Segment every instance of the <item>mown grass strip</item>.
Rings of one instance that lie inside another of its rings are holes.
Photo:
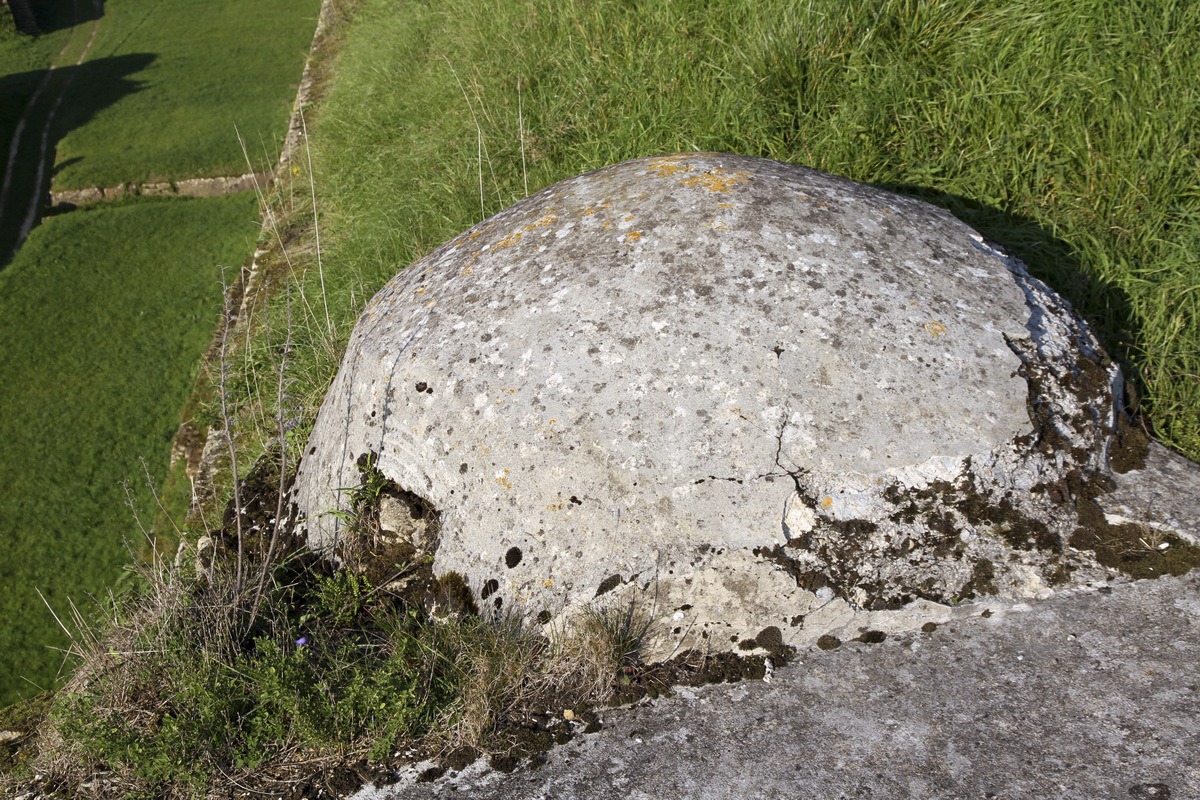
[[[569,4],[442,0],[403,4],[369,3],[351,34],[314,140],[319,150],[317,176],[330,262],[343,271],[332,289],[344,325],[349,323],[366,297],[413,258],[525,194],[558,179],[632,157],[682,150],[730,151],[805,164],[937,202],[1017,253],[1091,321],[1131,376],[1155,436],[1200,459],[1200,199],[1200,143],[1194,120],[1200,117],[1200,7],[1177,0],[1146,0],[1134,14],[1126,5],[1098,0],[1073,5],[1037,0],[954,3],[890,0],[869,4],[735,0],[719,4],[668,2]]]
[[[144,201],[72,213],[44,221],[0,278],[0,452],[0,484],[6,488],[0,499],[0,574],[4,575],[0,605],[0,706],[53,682],[62,658],[50,648],[66,643],[34,589],[39,589],[59,614],[66,610],[69,597],[86,607],[89,594],[102,597],[131,559],[124,542],[143,548],[120,482],[127,480],[134,499],[146,511],[153,508],[140,458],[157,482],[164,476],[180,410],[192,386],[199,360],[208,346],[221,304],[221,264],[237,269],[251,250],[258,229],[256,197],[246,194],[213,199]]]
[[[234,127],[241,131],[256,158],[264,152],[272,160],[280,148],[294,94],[320,6],[319,0],[257,0],[253,3],[219,0],[201,5],[185,0],[164,0],[150,4],[129,0],[107,0],[97,37],[61,119],[56,188],[85,188],[186,178],[241,174],[246,168]]]

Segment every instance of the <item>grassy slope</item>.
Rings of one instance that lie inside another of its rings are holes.
[[[46,686],[52,681],[61,658],[45,646],[63,646],[61,634],[47,640],[55,625],[33,589],[39,588],[61,616],[69,598],[85,603],[89,593],[102,597],[129,559],[122,540],[137,535],[120,481],[128,481],[141,508],[152,508],[139,458],[144,457],[151,475],[161,481],[181,406],[191,388],[198,359],[207,347],[221,300],[219,263],[239,268],[257,233],[257,206],[252,194],[213,199],[146,202],[78,212],[48,220],[36,230],[13,262],[0,276],[0,382],[6,387],[0,405],[0,485],[5,487],[0,499],[0,573],[6,577],[0,601],[0,706],[32,688],[20,675]]]
[[[152,4],[135,0],[107,0],[99,34],[88,59],[88,86],[76,86],[75,102],[64,107],[63,125],[71,130],[59,144],[56,188],[71,188],[203,176],[241,174],[246,166],[234,131],[237,127],[256,159],[266,153],[269,161],[278,153],[294,93],[286,88],[297,83],[320,5],[319,0],[215,0],[201,4],[185,0],[161,0]],[[134,91],[103,107],[91,107],[89,94],[97,85],[131,83]],[[154,57],[143,69],[139,55]]]
[[[507,3],[496,0],[440,0],[404,3],[369,2],[344,50],[336,83],[315,137],[328,263],[338,265],[333,309],[347,325],[367,295],[414,257],[525,194],[557,179],[628,158],[678,150],[731,151],[801,163],[937,201],[1013,250],[1080,308],[1132,374],[1155,434],[1200,459],[1200,168],[1196,121],[1200,116],[1200,7],[1180,0],[1110,2],[882,0],[874,4],[732,0],[716,5],[700,2]]]

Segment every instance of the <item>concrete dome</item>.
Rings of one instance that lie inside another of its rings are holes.
[[[1067,546],[1084,505],[1103,488],[1119,372],[1065,302],[955,217],[929,204],[803,167],[736,155],[686,154],[634,160],[553,184],[467,231],[401,272],[367,306],[319,415],[292,496],[313,546],[329,548],[347,535],[343,512],[367,462],[401,499],[438,517],[439,533],[421,546],[433,552],[436,573],[461,572],[482,603],[548,619],[590,602],[634,603],[658,620],[653,647],[658,656],[704,643],[726,648],[777,627],[786,643],[802,643],[866,614],[871,626],[887,628],[888,614],[907,606],[907,622],[951,613],[946,602],[985,596],[1023,598],[1102,575],[1092,558]]]

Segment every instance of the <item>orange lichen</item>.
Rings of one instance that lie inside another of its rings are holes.
[[[821,508],[826,510],[832,507],[833,503],[833,498],[827,496],[821,500],[820,504]]]
[[[552,214],[547,214],[539,220],[524,227],[522,230],[526,232],[531,231],[538,228],[547,226],[558,220],[558,217]]]
[[[706,172],[680,181],[680,185],[690,187],[697,187],[705,189],[711,192],[727,192],[747,181],[748,172],[740,171],[731,173],[722,169],[714,169]]]
[[[650,170],[657,173],[659,177],[671,177],[680,172],[688,171],[692,168],[682,160],[687,157],[681,153],[680,155],[666,156],[654,159],[648,164]]]
[[[926,332],[935,337],[945,334],[947,329],[943,323],[931,320],[925,324],[924,328]]]
[[[625,238],[627,242],[634,242],[640,240],[642,237],[642,233],[638,231],[632,231],[626,234]]]
[[[517,242],[523,235],[521,231],[515,231],[493,245],[493,249],[500,249],[511,246]]]

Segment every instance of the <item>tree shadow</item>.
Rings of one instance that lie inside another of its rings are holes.
[[[11,110],[0,121],[0,180],[6,183],[0,187],[0,270],[7,266],[20,243],[22,232],[31,221],[36,224],[44,212],[44,202],[53,172],[57,143],[70,131],[86,123],[97,113],[141,89],[142,83],[130,78],[148,67],[158,56],[141,53],[98,59],[76,66],[61,67],[51,71],[39,70],[0,77],[0,104]]]
[[[1094,331],[1111,357],[1120,364],[1126,380],[1137,394],[1144,388],[1131,357],[1140,339],[1140,327],[1127,293],[1115,284],[1103,281],[1084,268],[1071,244],[1048,231],[1032,218],[998,209],[970,198],[919,185],[903,183],[874,183],[876,187],[924,201],[943,208],[1024,262],[1030,273],[1068,300]]]
[[[9,0],[10,11],[18,30],[26,34],[37,35],[49,33],[76,25],[88,23],[103,17],[105,0]]]

